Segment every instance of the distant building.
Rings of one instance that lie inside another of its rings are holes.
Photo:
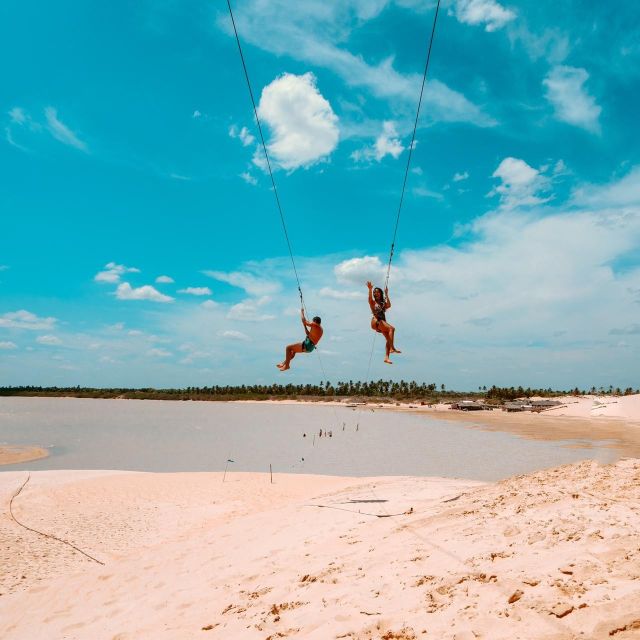
[[[465,411],[476,411],[489,409],[486,404],[482,401],[467,400],[463,400],[451,404],[451,408],[453,409]]]
[[[542,399],[544,400],[517,400],[505,403],[502,407],[504,411],[511,412],[531,411],[536,412],[540,412],[546,409],[561,405],[561,402],[554,400]]]

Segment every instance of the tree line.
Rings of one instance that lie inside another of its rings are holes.
[[[354,400],[372,398],[384,400],[411,400],[433,402],[452,400],[463,398],[484,399],[488,402],[497,404],[505,401],[536,396],[551,397],[570,393],[576,395],[597,394],[627,395],[640,392],[632,388],[594,387],[588,390],[576,388],[569,390],[542,389],[517,387],[480,386],[477,391],[460,391],[448,390],[444,384],[409,381],[394,381],[381,379],[376,381],[340,381],[334,384],[329,381],[322,381],[318,384],[220,385],[205,387],[187,387],[182,389],[130,388],[54,387],[30,386],[10,386],[0,387],[0,396],[64,396],[94,398],[190,400],[292,399],[299,398],[311,399],[350,398]]]

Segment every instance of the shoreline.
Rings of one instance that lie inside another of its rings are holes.
[[[0,466],[5,466],[34,461],[46,458],[50,455],[48,450],[39,446],[27,445],[0,445]]]

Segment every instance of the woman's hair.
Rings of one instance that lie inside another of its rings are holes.
[[[319,325],[321,324],[321,318],[317,316],[314,316],[312,320],[313,322]]]
[[[375,287],[373,290],[373,299],[376,300],[376,295],[375,297],[376,292],[380,292],[380,302],[384,302],[385,299],[384,294],[381,288],[379,287]]]

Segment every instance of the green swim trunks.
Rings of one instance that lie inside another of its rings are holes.
[[[307,336],[303,342],[302,345],[303,351],[307,353],[311,353],[316,347],[316,345],[312,342],[308,336]]]

